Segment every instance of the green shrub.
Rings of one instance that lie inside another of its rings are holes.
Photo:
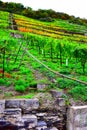
[[[21,68],[21,73],[24,74],[29,74],[30,72],[30,70],[23,68],[22,70]]]
[[[5,79],[4,78],[0,78],[0,85],[5,85]]]
[[[79,85],[75,87],[70,90],[69,89],[69,93],[73,96],[74,99],[81,99],[85,101],[87,101],[87,87],[84,86],[86,85]]]
[[[63,74],[68,74],[66,75],[70,74],[69,70],[67,69],[63,69],[59,71],[59,72]]]
[[[16,91],[20,92],[24,92],[26,88],[22,85],[16,85],[15,88]]]
[[[8,88],[11,84],[11,81],[8,81],[5,83]]]
[[[60,88],[64,89],[65,88],[71,88],[78,85],[80,83],[67,79],[60,79],[60,78],[57,80],[60,87]]]
[[[25,81],[21,79],[18,80],[14,83],[17,85],[25,85]]]
[[[4,95],[6,97],[11,97],[12,96],[12,92],[5,92]]]
[[[24,86],[26,88],[30,86],[29,82],[21,79],[20,79],[16,81],[15,80],[15,85],[20,86]]]
[[[32,81],[30,85],[30,87],[36,88],[37,86],[37,82],[36,81]]]
[[[30,99],[34,96],[34,93],[33,93],[23,96],[23,98]]]

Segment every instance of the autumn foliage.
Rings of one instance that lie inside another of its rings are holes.
[[[9,73],[5,72],[4,75],[4,76],[8,78],[12,78],[12,77]],[[1,68],[0,70],[0,74],[3,74],[3,70]]]

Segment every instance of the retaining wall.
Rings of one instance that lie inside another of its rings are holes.
[[[44,107],[44,109],[40,108],[40,104],[38,99],[18,99],[10,100],[12,99],[6,100],[0,100],[0,130],[87,130],[87,106],[72,106],[67,109],[66,108],[63,103],[61,98],[59,98],[56,100],[60,103],[57,104],[59,104],[57,109],[54,109],[54,108],[51,110]]]
[[[0,130],[65,130],[64,127],[65,126],[64,121],[64,113],[59,109],[60,110],[55,110],[54,108],[51,110],[47,109],[46,107],[46,110],[44,106],[44,109],[40,108],[39,100],[37,99],[17,99],[11,100],[11,99],[9,100],[0,100]]]

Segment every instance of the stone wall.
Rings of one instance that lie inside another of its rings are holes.
[[[21,129],[24,128],[28,128],[28,124],[30,123],[31,125],[29,127],[33,126],[32,127],[32,128],[36,126],[37,124],[37,117],[33,114],[31,113],[32,109],[33,111],[38,109],[39,107],[39,103],[38,99],[31,99],[25,100],[23,99],[19,100],[15,99],[16,100],[0,100],[0,130],[19,130],[21,127]]]
[[[50,110],[51,109],[43,108],[45,109],[40,108],[40,104],[38,99],[36,98],[34,99],[16,99],[10,100],[12,99],[6,100],[0,100],[0,130],[65,130],[64,116],[65,112],[63,114],[63,111],[59,109],[54,109],[54,108]],[[64,105],[62,104],[62,100],[60,104],[60,105]]]
[[[58,104],[55,110],[55,106],[54,105],[53,109],[49,109],[49,106],[47,107],[42,108],[40,103],[38,99],[37,98],[33,99],[18,99],[10,100],[12,99],[6,100],[0,100],[0,130],[87,130],[87,106],[72,106],[67,109],[66,108],[64,101],[62,98],[58,97],[59,96],[57,92],[56,95],[56,104]],[[55,91],[52,91],[52,94],[55,95]],[[66,127],[67,124],[67,129]]]

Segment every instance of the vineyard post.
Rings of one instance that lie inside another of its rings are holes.
[[[68,67],[68,58],[66,58],[66,67]]]
[[[43,55],[45,59],[45,46],[43,41]]]

